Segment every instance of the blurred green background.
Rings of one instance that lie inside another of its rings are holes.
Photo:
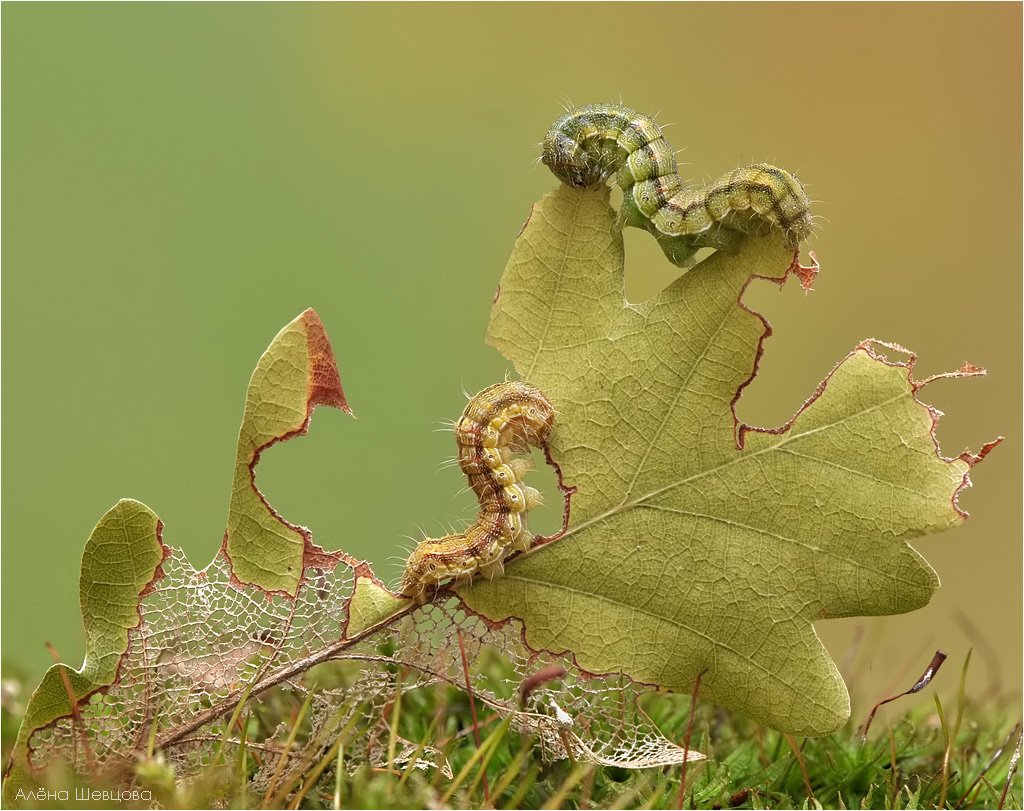
[[[924,398],[946,412],[938,433],[947,456],[1004,433],[1006,442],[972,474],[976,487],[961,498],[973,517],[962,529],[917,542],[944,584],[928,608],[901,617],[821,623],[817,628],[863,699],[910,684],[939,646],[961,659],[969,644],[977,649],[972,688],[1018,690],[1021,677],[1021,6],[973,4],[652,5],[8,4],[3,5],[3,658],[33,680],[49,664],[44,639],[75,664],[85,652],[76,595],[81,547],[97,519],[120,497],[140,498],[163,518],[167,538],[203,567],[221,542],[243,393],[256,360],[278,329],[309,305],[317,309],[330,332],[355,420],[321,408],[308,437],[273,448],[259,469],[259,484],[283,515],[312,528],[320,544],[368,557],[387,580],[396,576],[407,540],[467,520],[474,511],[457,469],[438,470],[455,449],[451,435],[431,430],[461,412],[464,396],[501,378],[509,367],[483,340],[492,292],[529,207],[556,183],[537,161],[539,140],[566,102],[622,101],[643,112],[659,113],[690,177],[707,179],[744,162],[770,160],[800,173],[826,222],[811,245],[823,265],[813,294],[755,284],[746,299],[775,325],[760,374],[739,405],[741,419],[765,426],[785,421],[835,363],[866,336],[897,341],[919,352],[921,377],[969,362],[988,367],[988,379],[935,383]],[[636,230],[627,235],[630,298],[645,297],[675,276],[652,238]],[[863,631],[861,654],[847,662],[850,641]]]

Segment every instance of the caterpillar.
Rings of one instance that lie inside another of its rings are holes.
[[[554,409],[543,393],[535,387],[515,380],[490,386],[471,398],[455,427],[459,463],[480,503],[476,521],[463,532],[421,541],[408,558],[401,582],[400,594],[424,602],[429,588],[451,579],[467,579],[478,573],[491,578],[503,572],[503,560],[514,551],[526,551],[531,541],[524,519],[527,511],[541,503],[541,493],[522,483],[529,466],[529,460],[514,456],[531,446],[544,448],[553,425]]]
[[[704,188],[692,188],[680,177],[674,152],[654,120],[621,105],[597,104],[569,111],[552,125],[543,142],[542,160],[562,182],[579,189],[603,185],[614,175],[625,196],[620,214],[622,224],[646,229],[655,236],[671,263],[684,268],[694,264],[696,251],[704,247],[734,249],[745,235],[761,231],[764,227],[781,230],[794,250],[813,228],[809,201],[801,181],[785,170],[762,162],[730,171]]]

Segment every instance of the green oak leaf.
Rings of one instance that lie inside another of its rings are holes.
[[[536,206],[504,270],[487,337],[511,361],[522,378],[546,391],[558,411],[550,451],[565,484],[577,488],[563,536],[509,562],[504,576],[458,589],[470,608],[495,621],[517,616],[524,622],[527,643],[536,650],[570,651],[582,669],[597,673],[625,673],[633,680],[686,692],[702,672],[701,695],[785,732],[823,735],[846,723],[850,710],[847,689],[811,623],[826,618],[908,612],[927,603],[940,581],[908,539],[956,526],[966,517],[955,504],[970,467],[988,451],[945,460],[932,437],[937,413],[917,400],[912,358],[889,360],[906,350],[867,340],[838,364],[789,424],[771,431],[738,425],[733,405],[755,372],[769,324],[742,305],[743,290],[754,276],[782,283],[792,270],[808,277],[778,236],[751,237],[736,254],[715,253],[647,303],[631,304],[623,296],[623,243],[606,190],[575,190],[563,185]],[[981,373],[967,365],[955,376]]]

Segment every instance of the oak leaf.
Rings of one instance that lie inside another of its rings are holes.
[[[495,621],[516,617],[524,623],[527,643],[536,650],[570,651],[581,668],[596,673],[621,672],[642,683],[686,692],[702,672],[701,695],[785,732],[822,735],[844,724],[850,713],[847,689],[812,625],[820,619],[906,612],[926,605],[940,581],[908,540],[956,526],[966,517],[956,504],[971,467],[991,448],[950,459],[941,457],[933,434],[938,413],[918,400],[913,356],[896,346],[865,340],[837,365],[787,425],[767,430],[738,424],[734,404],[754,375],[770,326],[741,303],[744,291],[754,277],[782,283],[792,271],[807,285],[815,270],[801,267],[778,234],[749,237],[737,253],[716,252],[647,302],[632,305],[623,297],[623,242],[606,190],[577,190],[562,186],[536,206],[508,261],[491,315],[487,339],[511,361],[522,378],[545,391],[558,411],[550,449],[566,485],[575,487],[568,527],[561,537],[509,562],[504,576],[458,589],[468,606]],[[956,377],[983,373],[966,365]]]

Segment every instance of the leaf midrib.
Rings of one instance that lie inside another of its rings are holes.
[[[683,485],[720,471],[740,462],[746,461],[777,450],[789,442],[835,427],[851,419],[874,411],[906,397],[906,393],[902,392],[897,395],[873,406],[850,414],[841,419],[798,434],[787,433],[784,439],[758,451],[745,453],[740,451],[731,459],[721,464],[704,470],[650,491],[632,500],[625,499],[617,505],[594,517],[578,525],[569,527],[561,537],[563,539],[578,533],[587,528],[633,508],[657,496]]]
[[[669,507],[662,505],[641,504],[636,507],[654,510],[711,521],[751,532],[798,546],[810,552],[830,557],[851,564],[866,571],[879,576],[893,579],[907,586],[916,588],[921,587],[920,583],[899,576],[890,570],[874,568],[868,565],[862,560],[845,556],[833,550],[821,547],[762,528],[717,516],[688,510]]]

